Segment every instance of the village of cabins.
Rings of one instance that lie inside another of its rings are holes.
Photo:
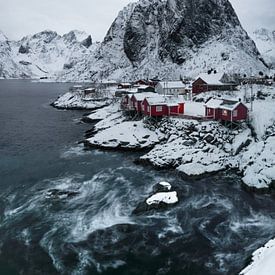
[[[204,104],[204,110],[197,110],[199,106],[192,102],[192,98],[198,94],[210,91],[231,91],[237,89],[237,84],[224,81],[225,73],[209,72],[199,75],[194,82],[185,83],[182,81],[166,81],[166,82],[155,80],[139,80],[133,84],[129,83],[122,83],[118,85],[116,95],[121,98],[121,110],[133,116],[147,116],[155,118],[170,116],[176,116],[186,118],[198,119],[215,120],[226,122],[238,122],[247,120],[248,116],[248,107],[239,99],[212,98]],[[186,106],[190,109],[194,109],[193,112],[186,112]],[[189,95],[189,99],[186,103],[186,95]]]
[[[109,84],[116,85],[115,97],[119,98],[121,111],[132,117],[148,117],[156,119],[164,117],[176,116],[178,117],[205,120],[215,120],[220,121],[226,124],[237,124],[248,119],[249,113],[249,107],[239,98],[237,99],[217,97],[213,97],[203,104],[198,104],[192,99],[199,94],[211,91],[236,91],[239,84],[228,81],[228,76],[224,73],[218,73],[214,70],[200,75],[193,82],[175,81],[161,81],[157,79],[145,80],[139,80],[133,83],[123,83],[117,84],[113,82]],[[92,93],[95,89],[92,88],[84,90],[85,95]],[[254,82],[258,79],[254,77]]]

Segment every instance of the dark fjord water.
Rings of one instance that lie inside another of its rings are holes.
[[[240,188],[240,181],[236,176],[223,174],[193,182],[186,182],[173,172],[165,171],[156,171],[149,167],[136,166],[132,163],[138,154],[94,151],[86,151],[76,142],[82,139],[84,133],[90,126],[78,122],[84,112],[76,111],[58,111],[48,105],[58,95],[64,93],[70,85],[66,84],[39,84],[26,81],[0,81],[0,274],[187,274],[236,274],[243,265],[251,252],[275,235],[275,207],[274,198],[270,195],[251,195]],[[161,180],[167,180],[180,191],[180,203],[166,212],[149,213],[137,217],[131,214],[136,205],[150,193],[153,185]],[[79,193],[71,198],[49,198],[46,192],[51,189],[57,189]]]

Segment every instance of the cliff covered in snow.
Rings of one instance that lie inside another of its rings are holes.
[[[250,73],[250,67],[256,74],[260,71],[267,72],[266,64],[253,41],[242,27],[232,6],[228,0],[141,0],[130,4],[120,11],[107,33],[102,43],[93,44],[91,37],[78,31],[73,31],[62,36],[52,31],[46,31],[27,37],[15,42],[9,41],[1,34],[0,49],[1,56],[0,63],[0,77],[5,78],[15,77],[19,78],[48,76],[60,81],[80,81],[89,80],[96,81],[104,79],[131,80],[140,78],[157,76],[164,79],[178,79],[182,76],[195,76],[211,68],[221,71],[245,73]],[[273,56],[274,52],[265,49],[260,42],[268,36],[257,33],[256,37],[259,45],[267,59],[268,64],[273,62],[268,56]],[[268,44],[272,46],[273,41]]]
[[[176,0],[155,1],[142,0],[129,5],[121,11],[110,28],[104,40],[93,56],[93,62],[87,61],[91,72],[85,72],[86,77],[90,77],[95,80],[100,78],[123,79],[135,79],[145,77],[156,77],[171,79],[179,79],[180,75],[185,76],[194,76],[211,68],[215,68],[220,71],[237,72],[245,73],[252,68],[256,74],[261,70],[265,71],[266,67],[255,44],[242,27],[233,8],[228,0],[221,0],[217,1],[207,0],[184,1]]]

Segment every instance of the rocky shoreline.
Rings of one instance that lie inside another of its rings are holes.
[[[93,106],[92,110],[82,118],[82,122],[89,123],[92,128],[85,133],[85,138],[82,142],[87,150],[92,149],[139,152],[141,156],[135,160],[135,164],[144,165],[149,165],[157,169],[173,170],[186,180],[193,181],[226,171],[235,173],[242,178],[242,187],[250,192],[263,194],[274,192],[275,180],[275,122],[271,114],[261,117],[259,107],[263,103],[258,101],[259,106],[256,105],[256,110],[252,115],[252,120],[250,124],[242,123],[239,128],[234,129],[228,128],[216,121],[200,121],[176,118],[165,118],[157,122],[146,119],[142,119],[134,121],[127,117],[120,111],[119,103],[103,100],[101,106]],[[132,214],[137,215],[150,211],[164,211],[171,206],[161,201],[172,198],[176,202],[174,190],[167,194],[162,192],[152,193],[146,201],[140,203]],[[89,109],[76,94],[73,99],[69,96],[71,103],[66,102],[67,95],[57,100],[53,106],[58,108],[71,109],[78,108]],[[241,273],[247,275],[254,274],[255,263],[255,252],[252,259],[252,264]],[[151,204],[146,203],[150,199],[154,202],[155,198],[159,198],[159,202]],[[272,108],[274,102],[270,100],[265,106]],[[265,249],[270,249],[268,245]],[[157,189],[153,192],[162,190]],[[94,103],[90,102],[90,106]]]

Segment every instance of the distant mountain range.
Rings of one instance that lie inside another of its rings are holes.
[[[78,81],[89,80],[94,81],[111,79],[120,80],[128,80],[147,77],[158,77],[164,79],[178,79],[182,76],[194,76],[211,68],[232,73],[248,73],[252,70],[255,74],[261,71],[268,73],[268,67],[275,69],[275,33],[264,29],[255,31],[252,36],[254,42],[242,27],[233,8],[228,0],[213,1],[209,0],[140,0],[127,6],[120,12],[110,28],[102,43],[93,43],[91,36],[83,32],[77,31],[72,31],[62,36],[52,31],[45,31],[25,37],[18,41],[11,41],[0,31],[0,78],[27,78],[48,77],[62,81]]]
[[[58,77],[59,73],[63,73],[72,68],[81,59],[88,59],[93,51],[96,44],[92,44],[92,37],[84,32],[74,30],[62,36],[53,31],[47,30],[36,34],[27,36],[18,41],[10,41],[4,34],[0,32],[0,77],[5,78],[25,78],[50,77]]]

